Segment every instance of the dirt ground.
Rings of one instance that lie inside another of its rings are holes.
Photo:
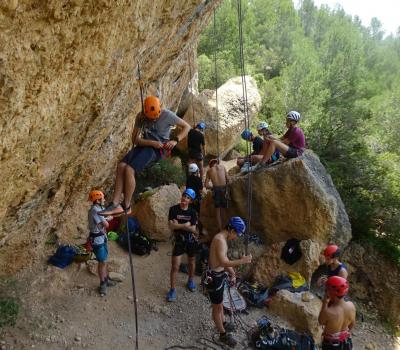
[[[125,276],[125,280],[115,287],[109,288],[107,296],[101,297],[97,294],[98,278],[89,272],[85,264],[73,264],[62,270],[45,264],[32,271],[26,272],[16,277],[13,293],[21,299],[22,311],[15,327],[4,328],[0,333],[0,350],[22,350],[29,349],[52,350],[73,350],[82,349],[105,350],[118,350],[135,349],[134,307],[132,293],[128,255],[113,242],[110,242],[110,266]],[[172,246],[168,243],[161,243],[157,252],[152,252],[150,256],[142,257],[134,256],[135,275],[139,304],[139,349],[183,349],[224,349],[212,341],[215,332],[210,316],[210,305],[206,297],[199,291],[192,293],[184,289],[187,276],[181,273],[178,278],[178,300],[174,303],[166,303],[165,297],[169,284],[170,252]],[[390,335],[374,320],[359,320],[353,333],[354,349],[384,350],[400,349],[399,341]],[[240,314],[245,328],[254,325],[256,320],[263,315],[268,315],[268,309],[249,308],[249,315]],[[236,333],[240,341],[236,349],[251,349],[247,344],[244,330],[240,326]],[[291,327],[283,321],[272,316],[272,320],[281,326]],[[200,278],[196,277],[197,284]]]

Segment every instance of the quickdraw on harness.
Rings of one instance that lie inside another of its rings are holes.
[[[214,271],[209,268],[206,268],[204,272],[202,278],[202,285],[206,288],[208,292],[216,292],[224,288],[228,276],[227,272],[223,271],[219,272]],[[220,285],[216,286],[212,286],[216,279],[221,279]]]

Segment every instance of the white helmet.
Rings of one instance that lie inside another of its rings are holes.
[[[257,130],[259,131],[264,129],[268,129],[269,128],[269,124],[265,122],[260,122],[257,126]]]
[[[198,164],[192,163],[190,163],[188,169],[189,173],[197,173],[195,172],[199,171],[199,169],[197,165]]]
[[[301,117],[299,112],[295,111],[290,111],[287,115],[287,119],[292,120],[296,122],[298,122],[299,121]]]

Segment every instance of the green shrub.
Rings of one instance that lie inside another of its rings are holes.
[[[14,326],[16,322],[20,307],[16,299],[15,298],[7,297],[0,297],[0,328],[4,327],[5,326]]]

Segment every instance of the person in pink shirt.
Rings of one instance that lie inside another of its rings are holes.
[[[279,150],[284,157],[289,158],[295,158],[302,155],[304,151],[305,145],[305,138],[302,129],[297,126],[301,116],[297,111],[291,111],[287,114],[286,121],[286,126],[288,129],[282,137],[278,138],[273,135],[266,136],[266,139],[270,142],[266,151],[265,151],[262,163],[268,160],[276,150]]]

